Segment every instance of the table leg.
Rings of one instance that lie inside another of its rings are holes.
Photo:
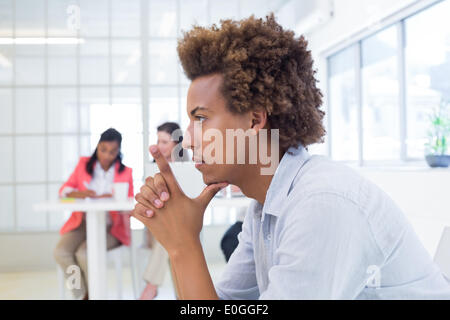
[[[107,299],[106,280],[106,273],[107,269],[106,264],[107,255],[106,240],[106,213],[102,211],[89,211],[86,216],[87,228],[87,253],[89,300],[98,300]]]

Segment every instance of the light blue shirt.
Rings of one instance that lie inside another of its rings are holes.
[[[282,158],[269,187],[264,205],[253,200],[244,219],[242,232],[238,236],[239,244],[230,259],[219,282],[214,285],[220,299],[450,299],[450,282],[443,275],[419,240],[412,227],[404,215],[384,192],[348,167],[319,156],[310,156],[304,147],[290,149]]]

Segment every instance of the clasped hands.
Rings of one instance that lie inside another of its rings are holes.
[[[140,192],[135,197],[137,203],[131,215],[139,220],[150,230],[155,237],[165,248],[170,255],[190,248],[188,247],[199,243],[199,237],[203,222],[203,218],[206,207],[217,192],[228,185],[228,182],[217,183],[208,185],[197,198],[192,199],[186,196],[180,187],[167,161],[156,146],[150,146],[149,149],[157,164],[160,171],[153,177],[146,178],[145,184],[140,188]]]

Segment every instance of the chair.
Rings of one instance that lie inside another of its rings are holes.
[[[123,296],[123,276],[122,272],[123,268],[122,263],[123,258],[122,258],[124,251],[128,251],[130,259],[130,265],[132,281],[133,293],[135,299],[137,299],[135,265],[135,254],[133,246],[128,247],[123,245],[121,245],[113,249],[107,251],[107,256],[108,260],[113,260],[116,275],[117,297],[118,300],[121,300]],[[65,284],[65,280],[63,271],[59,265],[57,265],[57,274],[60,296],[62,300],[66,299],[65,292],[66,294]]]
[[[450,227],[448,226],[444,228],[444,229],[440,240],[434,257],[434,261],[440,268],[442,272],[450,283]]]

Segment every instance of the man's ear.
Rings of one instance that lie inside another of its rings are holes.
[[[254,129],[256,134],[260,131],[258,130],[265,128],[267,123],[267,111],[263,110],[256,110],[251,112],[251,117],[252,123],[251,128]]]

